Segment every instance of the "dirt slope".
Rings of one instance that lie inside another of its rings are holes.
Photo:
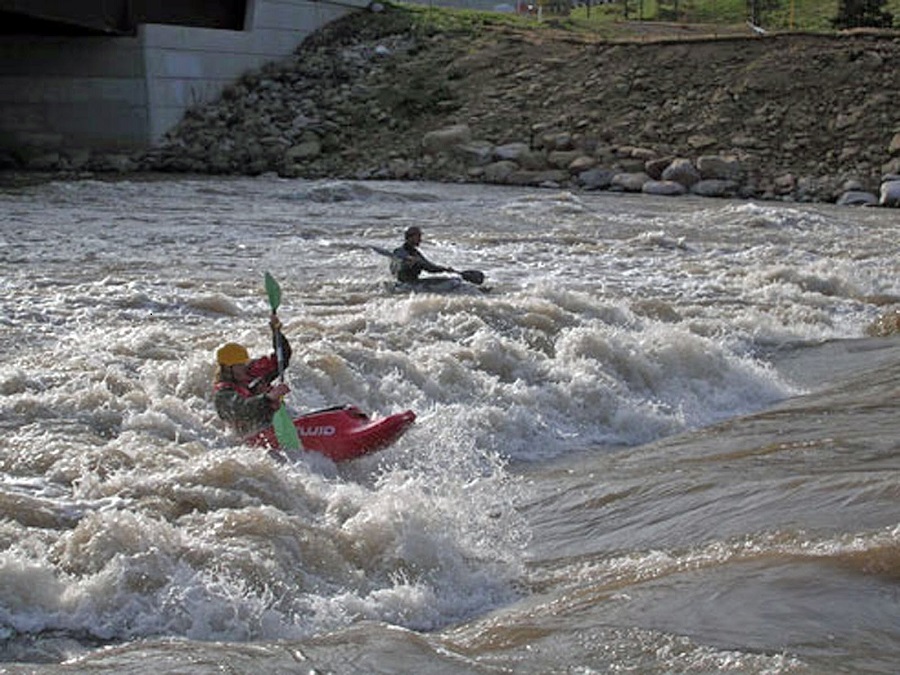
[[[217,149],[216,171],[257,173],[263,170],[284,170],[283,153],[305,140],[319,144],[313,152],[294,152],[290,174],[308,177],[360,177],[390,174],[389,164],[402,160],[408,177],[456,181],[466,176],[464,166],[431,162],[422,157],[422,135],[450,124],[468,123],[473,137],[497,145],[517,141],[532,143],[547,130],[571,133],[575,143],[609,164],[627,164],[633,147],[660,157],[729,154],[739,158],[753,193],[771,193],[781,179],[818,181],[813,197],[829,199],[847,179],[875,192],[882,175],[900,169],[889,148],[900,130],[900,37],[894,35],[687,37],[681,31],[674,40],[609,43],[552,30],[526,31],[484,26],[479,32],[426,34],[412,27],[406,16],[391,9],[381,14],[359,13],[333,23],[301,45],[295,58],[243,79],[217,104],[189,116],[168,142],[171,152],[155,154],[156,167],[193,171]],[[243,139],[277,148],[262,154],[245,148]]]

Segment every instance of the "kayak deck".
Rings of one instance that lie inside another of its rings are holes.
[[[397,294],[433,293],[438,294],[485,294],[491,291],[490,287],[469,284],[458,278],[435,277],[420,280],[413,282],[402,282],[398,281],[388,282],[386,286],[389,292]]]
[[[435,277],[408,282],[395,281],[392,285],[392,291],[396,293],[416,293],[420,292],[441,293],[448,293],[458,291],[462,286],[462,280],[458,278]]]
[[[300,415],[293,420],[304,450],[318,452],[337,462],[350,460],[387,447],[400,438],[416,419],[415,412],[409,410],[382,418],[373,419],[354,405],[341,405]],[[277,449],[279,445],[273,428],[269,427],[246,438],[247,443],[254,446]]]

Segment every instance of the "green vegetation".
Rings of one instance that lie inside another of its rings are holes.
[[[594,6],[582,6],[572,11],[571,19],[581,22],[623,21],[627,10],[628,20],[659,21],[673,21],[683,24],[706,24],[717,26],[744,24],[755,9],[757,22],[768,30],[791,30],[816,32],[831,31],[842,4],[842,0],[616,0],[611,3]],[[900,28],[900,0],[884,0],[883,10],[893,15],[893,26]]]
[[[757,24],[770,31],[835,32],[835,20],[846,8],[847,3],[870,2],[874,0],[616,0],[601,4],[599,0],[578,0],[589,3],[574,8],[566,16],[554,15],[550,9],[555,0],[531,0],[535,7],[541,6],[540,19],[537,12],[530,14],[510,14],[470,10],[443,9],[421,4],[401,4],[416,31],[428,34],[447,32],[479,33],[493,25],[533,29],[545,27],[590,33],[605,38],[627,38],[649,32],[654,24],[670,24],[694,32],[722,33],[747,32],[747,21],[753,12]],[[900,0],[883,0],[882,10],[893,15],[893,28],[900,28]],[[497,4],[515,5],[515,0],[497,0]]]
[[[534,16],[463,9],[454,9],[440,8],[417,4],[393,3],[407,12],[411,21],[413,30],[420,34],[453,33],[477,34],[484,28],[501,25],[533,28],[536,22]]]
[[[833,23],[837,28],[849,28],[867,26],[890,28],[893,24],[894,14],[885,8],[887,0],[842,0],[840,4],[838,14]]]

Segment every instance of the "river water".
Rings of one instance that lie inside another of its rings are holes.
[[[900,660],[900,346],[897,337],[867,337],[867,329],[900,295],[897,211],[456,185],[293,181],[262,177],[60,182],[0,191],[2,288],[0,400],[0,671],[12,673],[723,673],[894,673]],[[281,316],[294,349],[288,405],[298,411],[351,402],[377,416],[412,408],[419,420],[396,446],[340,466],[314,454],[283,466],[236,441],[216,419],[211,403],[214,349],[225,340],[243,341],[256,354],[269,349],[264,272],[282,284]],[[487,294],[470,285],[453,295],[390,293],[386,260],[368,246],[395,247],[411,223],[424,229],[423,252],[438,263],[485,271]]]

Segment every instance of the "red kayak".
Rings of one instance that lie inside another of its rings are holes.
[[[386,447],[393,443],[409,428],[416,418],[415,413],[410,410],[374,420],[355,406],[343,405],[308,413],[295,418],[293,422],[305,450],[319,452],[337,462],[350,460]],[[269,427],[247,438],[250,445],[272,448],[279,448],[273,427]]]

